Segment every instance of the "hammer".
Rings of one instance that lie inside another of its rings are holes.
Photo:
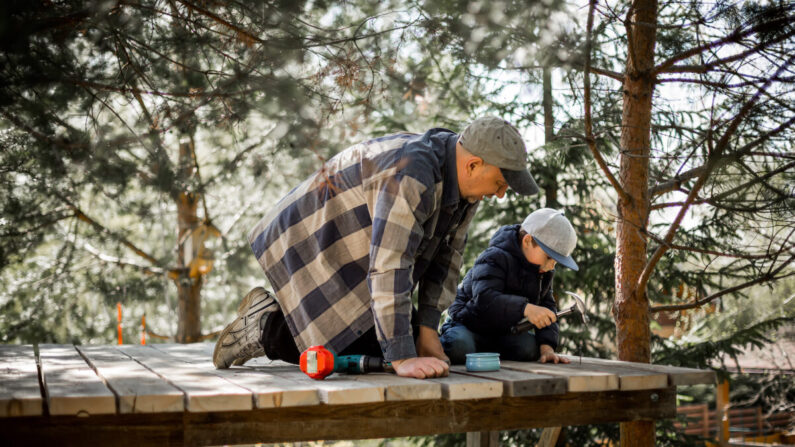
[[[580,315],[583,323],[587,326],[588,320],[585,305],[582,299],[576,294],[572,292],[566,291],[564,293],[570,296],[574,299],[574,303],[568,308],[556,312],[556,317],[558,318],[572,314]],[[511,327],[510,334],[517,334],[529,330],[535,326],[525,318],[524,318],[515,325]]]

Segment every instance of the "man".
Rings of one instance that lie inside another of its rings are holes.
[[[538,188],[527,169],[525,144],[514,126],[497,117],[480,117],[458,134],[437,127],[421,135],[401,133],[360,143],[342,151],[280,201],[252,230],[248,239],[275,293],[256,287],[244,299],[238,310],[238,318],[225,328],[216,345],[213,358],[216,368],[227,368],[261,355],[297,364],[300,352],[313,345],[323,345],[340,355],[361,354],[381,356],[391,363],[398,375],[419,378],[447,376],[450,363],[441,346],[437,331],[440,314],[454,300],[468,226],[480,200],[486,197],[503,196],[509,186],[522,195],[537,194]],[[418,285],[418,309],[414,309],[410,297]]]

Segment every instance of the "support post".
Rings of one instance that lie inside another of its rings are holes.
[[[546,427],[543,431],[540,439],[536,447],[554,447],[556,444],[561,431],[562,427],[558,426],[559,427]]]
[[[499,443],[499,431],[483,431],[479,432],[468,432],[466,439],[466,447],[498,447]]]
[[[728,380],[724,379],[717,385],[716,412],[717,420],[719,421],[718,432],[719,445],[722,447],[728,447],[729,443],[729,408],[730,404],[729,399],[729,384]]]

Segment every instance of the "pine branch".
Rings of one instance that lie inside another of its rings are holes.
[[[728,57],[720,59],[701,65],[694,65],[672,66],[664,70],[656,70],[656,74],[663,73],[699,73],[703,74],[708,72],[717,65],[724,65],[744,58],[750,55],[756,54],[765,50],[766,48],[787,40],[795,35],[795,30],[773,39],[764,41],[744,51]],[[795,20],[795,17],[789,20]]]
[[[659,245],[645,265],[636,285],[636,290],[645,290],[648,281],[657,264],[667,250],[667,245],[671,243],[691,205],[708,178],[718,165],[729,142],[740,124],[755,105],[763,93],[772,82],[770,79],[766,84],[760,87],[751,99],[745,103],[729,125],[726,131],[719,140],[709,157],[704,170],[698,177],[685,202],[671,225],[664,239],[664,243]],[[794,55],[776,71],[774,77],[777,76],[795,60]]]
[[[719,168],[731,162],[735,161],[748,154],[755,148],[766,142],[771,138],[788,129],[795,123],[795,116],[788,120],[776,128],[764,134],[755,140],[743,146],[727,156],[722,158],[716,164],[715,168]],[[654,197],[669,192],[677,190],[686,182],[703,174],[707,167],[706,163],[703,165],[692,169],[676,176],[675,178],[659,184],[650,189],[650,196]]]
[[[252,42],[257,42],[261,44],[266,44],[267,42],[254,35],[248,31],[233,24],[225,20],[219,16],[203,8],[185,0],[176,0],[180,3],[184,5],[189,9],[202,15],[203,15],[235,32],[239,40],[249,45],[250,46]]]
[[[707,81],[702,79],[680,78],[658,78],[657,81],[659,84],[668,83],[686,83],[702,85],[722,89],[737,89],[764,83],[767,79],[760,79],[735,83],[731,84],[724,82]],[[779,78],[773,80],[784,83],[791,83],[795,82],[795,77],[779,77]]]
[[[140,270],[149,275],[162,275],[166,273],[165,270],[158,267],[153,267],[141,265],[129,260],[127,260],[102,253],[98,250],[87,243],[79,244],[79,248],[83,249],[102,261],[124,267],[131,267]]]
[[[763,321],[737,331],[721,339],[714,341],[706,341],[676,344],[668,340],[657,340],[664,348],[655,352],[654,363],[690,367],[704,368],[713,366],[711,362],[726,355],[735,357],[740,354],[749,346],[761,348],[771,343],[768,334],[789,323],[795,321],[793,317],[785,316]]]
[[[767,22],[760,23],[744,31],[738,29],[723,38],[690,49],[673,56],[659,65],[654,70],[654,74],[663,73],[672,67],[678,62],[699,54],[709,50],[716,50],[725,45],[733,43],[738,43],[744,39],[758,32],[785,26],[791,24],[795,18],[791,16],[786,17]]]
[[[754,179],[729,190],[708,198],[695,200],[692,205],[708,203],[706,204],[716,205],[716,202],[736,193],[745,191],[750,187],[758,183],[761,183],[770,178],[780,173],[785,172],[792,168],[795,168],[795,162],[791,162],[780,167],[761,176],[757,176],[751,171],[752,175],[754,175]],[[671,202],[651,206],[651,210],[655,210],[672,207],[683,206],[685,202]],[[777,194],[789,197],[782,191],[772,188]]]
[[[592,32],[595,6],[597,0],[590,0],[589,5],[589,10],[587,26],[585,56],[584,79],[584,124],[587,144],[593,156],[600,168],[619,196],[621,201],[629,203],[630,198],[622,186],[610,170],[596,145],[596,141],[593,135],[592,125],[591,104],[591,87],[590,83]]]
[[[624,74],[616,72],[596,67],[590,67],[590,71],[599,75],[603,75],[618,81],[622,83],[624,82]]]
[[[648,312],[677,311],[698,308],[725,295],[739,291],[758,284],[783,278],[794,275],[795,273],[790,273],[776,277],[776,275],[795,260],[795,256],[792,256],[775,269],[759,277],[741,284],[720,291],[703,298],[697,299],[691,303],[675,305],[667,305],[651,306]]]
[[[140,256],[159,268],[160,263],[157,259],[142,250],[125,238],[112,231],[87,215],[78,207],[65,197],[57,192],[52,193],[66,204],[74,213],[74,217],[81,221],[86,222],[102,234],[110,236]]]
[[[751,260],[762,259],[767,259],[773,256],[777,256],[791,250],[795,249],[795,244],[786,247],[782,247],[779,251],[772,253],[768,251],[764,253],[756,254],[745,254],[722,252],[715,250],[701,249],[691,246],[686,246],[675,244],[670,244],[667,246],[671,249],[688,252],[712,255],[722,257]],[[646,235],[653,240],[659,243],[664,243],[664,240],[658,236],[650,232],[646,232]]]

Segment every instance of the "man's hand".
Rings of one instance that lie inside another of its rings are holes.
[[[411,377],[419,379],[448,376],[449,372],[449,364],[435,357],[416,357],[406,359],[394,360],[391,363],[397,375],[405,377]]]
[[[418,357],[434,357],[443,361],[449,365],[450,361],[448,357],[444,352],[443,348],[439,339],[439,336],[436,330],[432,328],[420,325],[418,337],[415,344]]]
[[[548,345],[541,345],[540,350],[541,354],[539,360],[540,363],[561,363],[566,364],[571,363],[569,359],[565,357],[559,356],[555,353],[552,347]]]
[[[549,309],[548,308],[531,304],[527,304],[524,310],[524,317],[538,329],[548,326],[556,321],[557,318],[554,312]]]

